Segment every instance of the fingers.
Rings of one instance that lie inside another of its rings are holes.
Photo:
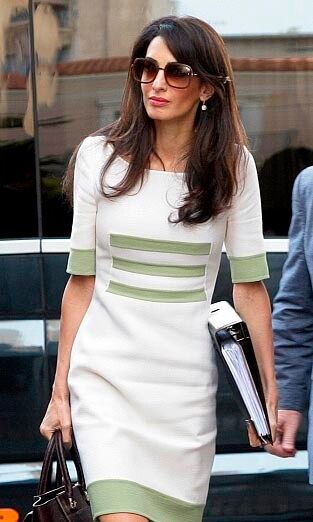
[[[249,443],[251,447],[260,447],[261,445],[261,444],[260,440],[251,424],[248,423],[247,425],[247,429],[248,433]]]
[[[296,440],[297,432],[299,428],[301,421],[301,413],[296,411],[288,410],[280,410],[278,416],[277,433],[275,443],[271,446],[266,447],[267,451],[270,453],[283,458],[294,457],[296,453]]]
[[[294,411],[283,411],[279,413],[280,420],[281,442],[281,447],[286,456],[294,456],[296,453],[296,440],[297,432],[299,428],[301,421],[301,413]]]
[[[42,436],[47,439],[50,440],[53,434],[56,430],[58,428],[50,428],[45,425],[45,423],[43,423],[40,425],[40,429],[39,429]]]
[[[64,444],[67,448],[70,448],[72,443],[72,427],[71,425],[67,425],[63,426],[59,425],[53,426],[55,427],[48,426],[43,422],[40,426],[40,432],[42,436],[49,440],[50,440],[52,436],[55,431],[60,430],[62,435],[62,440]]]
[[[283,433],[280,429],[276,429],[276,437],[275,441],[273,445],[269,444],[265,446],[266,451],[271,454],[275,455],[279,457],[284,457],[291,456],[293,455],[286,455],[282,447],[282,439]]]
[[[65,447],[70,448],[72,444],[72,426],[70,425],[66,425],[68,426],[63,426],[59,429],[61,429],[63,443]]]
[[[276,388],[270,392],[268,396],[266,402],[266,404],[268,416],[272,441],[274,442],[276,438],[277,426],[278,420],[277,399],[277,393]]]
[[[51,399],[47,409],[46,413],[42,422],[40,426],[40,432],[46,439],[50,440],[52,436],[55,431],[60,430],[62,434],[62,438],[63,442],[66,447],[70,447],[72,440],[72,428],[70,407],[68,401],[58,401]]]
[[[287,424],[282,434],[281,435],[281,447],[286,456],[294,456],[296,452],[295,444],[296,440],[296,431],[292,425],[291,426]]]
[[[270,433],[272,440],[273,444],[277,438],[278,432],[276,417],[273,416],[273,412],[268,412],[269,424],[270,429]]]

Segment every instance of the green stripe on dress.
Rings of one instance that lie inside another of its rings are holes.
[[[206,255],[210,254],[211,248],[211,243],[194,243],[162,240],[115,234],[110,234],[110,246],[134,250],[149,251],[169,253],[173,253],[195,255]]]
[[[85,249],[87,250],[73,249],[71,247],[70,251],[66,272],[75,275],[95,275],[96,271],[96,256],[95,249]]]
[[[234,283],[247,282],[253,282],[258,281],[269,278],[269,274],[267,262],[265,253],[261,254],[243,257],[239,257],[229,256],[232,282]]]
[[[149,519],[150,522],[201,522],[204,510],[204,505],[189,503],[167,495],[155,490],[131,481],[114,479],[95,481],[88,486],[88,494],[90,498],[92,513],[94,520],[101,515],[116,513],[131,513],[143,516]]]
[[[168,290],[160,290],[145,288],[131,286],[120,283],[114,281],[110,281],[107,292],[131,298],[155,302],[182,303],[201,301],[206,301],[206,295],[204,289],[202,288],[191,290],[178,291]]]
[[[113,268],[129,272],[155,276],[182,277],[190,277],[205,276],[205,265],[165,265],[159,264],[138,262],[125,259],[113,256]]]

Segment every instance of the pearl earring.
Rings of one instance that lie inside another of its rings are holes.
[[[203,101],[202,104],[201,109],[202,111],[206,111],[207,110],[207,106],[205,101]]]

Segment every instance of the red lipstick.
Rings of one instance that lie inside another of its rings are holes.
[[[168,104],[170,102],[167,99],[160,97],[153,96],[149,98],[151,105],[156,106],[164,106]]]

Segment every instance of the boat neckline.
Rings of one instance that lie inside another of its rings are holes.
[[[177,175],[183,176],[185,174],[184,172],[174,171],[159,170],[153,169],[145,169],[146,172],[149,172],[158,174]],[[128,166],[129,166],[129,162],[120,156],[118,154],[117,159],[119,160]],[[107,145],[112,151],[114,150],[113,146],[109,143],[107,141]]]

